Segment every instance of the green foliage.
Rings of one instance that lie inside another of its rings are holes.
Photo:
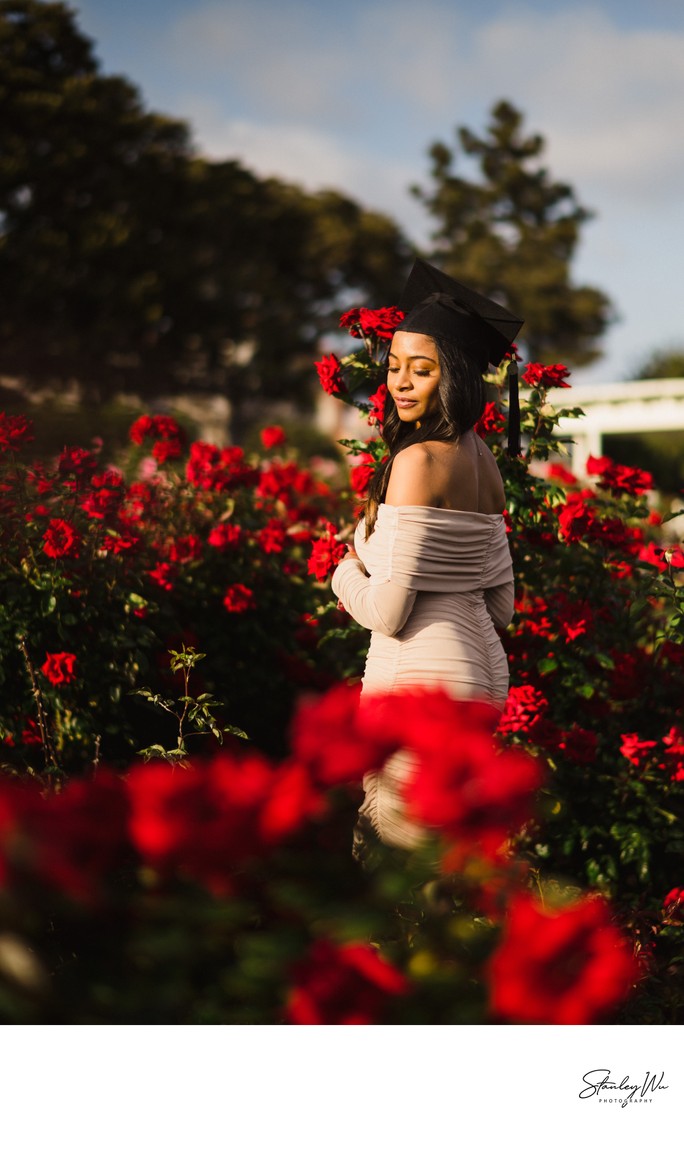
[[[184,693],[176,700],[165,698],[147,688],[140,688],[130,693],[142,698],[154,708],[158,708],[177,719],[178,726],[176,747],[166,748],[159,744],[140,749],[139,753],[145,761],[159,759],[178,764],[187,763],[189,754],[187,742],[190,737],[210,734],[222,745],[225,733],[243,739],[248,738],[245,732],[232,724],[224,728],[219,728],[214,712],[225,705],[216,699],[209,692],[203,692],[196,698],[189,695],[189,683],[192,670],[206,655],[184,645],[181,652],[170,650],[170,669],[173,674],[182,672]]]
[[[242,429],[242,409],[256,397],[295,397],[305,408],[310,401],[309,364],[320,334],[346,291],[387,293],[405,271],[409,247],[392,221],[332,191],[313,195],[276,180],[260,180],[234,160],[211,164],[197,156],[187,124],[146,110],[138,89],[124,77],[103,75],[71,8],[35,0],[4,0],[0,5],[0,91],[4,111],[0,128],[0,210],[3,220],[0,281],[4,304],[0,320],[0,371],[20,377],[27,389],[77,379],[84,397],[99,404],[116,389],[149,397],[195,388],[229,395],[238,434]]]
[[[673,378],[678,379],[684,377],[684,349],[680,346],[674,346],[660,350],[656,350],[643,360],[631,377],[636,380],[666,378]]]

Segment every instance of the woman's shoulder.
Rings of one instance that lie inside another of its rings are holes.
[[[386,503],[392,505],[401,505],[432,504],[435,498],[434,456],[430,452],[428,443],[420,442],[409,445],[400,451],[393,461],[391,474],[385,498]]]

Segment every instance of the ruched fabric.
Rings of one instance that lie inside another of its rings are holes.
[[[418,506],[381,505],[379,509],[375,529],[367,541],[362,523],[356,530],[355,545],[360,561],[346,560],[339,565],[333,578],[333,589],[349,612],[372,631],[363,680],[363,692],[391,692],[416,686],[442,688],[457,698],[480,698],[503,709],[508,690],[508,665],[497,629],[508,625],[512,616],[513,571],[503,516]],[[365,798],[359,814],[368,819],[380,838],[390,844],[407,848],[415,847],[425,833],[404,814],[401,790],[415,768],[410,755],[402,751],[392,758],[381,773],[364,777]]]

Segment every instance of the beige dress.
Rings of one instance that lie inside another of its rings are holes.
[[[366,541],[363,521],[357,528],[353,544],[360,558],[343,560],[333,575],[332,588],[354,620],[372,631],[363,680],[363,692],[390,692],[416,685],[443,688],[455,697],[486,699],[502,709],[508,692],[508,669],[506,656],[496,629],[508,626],[513,615],[513,572],[503,516],[421,506],[381,505],[372,535]],[[410,755],[401,751],[386,764],[382,772],[364,777],[365,799],[360,811],[385,843],[407,848],[416,847],[425,833],[404,815],[400,787],[414,769]]]

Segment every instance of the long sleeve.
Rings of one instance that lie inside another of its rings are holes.
[[[514,582],[511,580],[504,583],[485,589],[485,602],[495,627],[501,629],[505,628],[512,622],[514,611]]]
[[[341,561],[333,574],[331,587],[348,612],[361,626],[393,637],[403,628],[415,603],[416,593],[387,580],[377,584],[372,584],[361,562],[352,558]]]

